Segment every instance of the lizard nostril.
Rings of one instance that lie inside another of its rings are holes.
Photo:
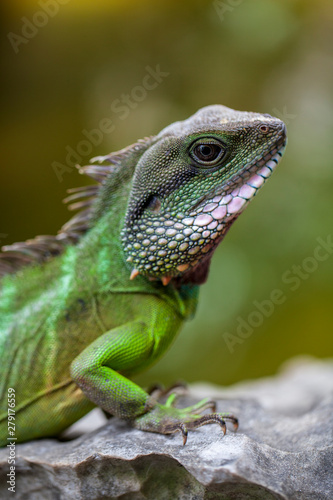
[[[268,125],[265,125],[263,124],[259,126],[259,130],[263,133],[265,134],[269,132],[270,128]]]

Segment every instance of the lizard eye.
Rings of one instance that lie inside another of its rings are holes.
[[[212,138],[206,140],[201,139],[195,142],[192,146],[190,151],[190,155],[195,161],[201,165],[206,166],[213,166],[219,163],[225,154],[225,149],[221,146],[223,145],[216,140]]]

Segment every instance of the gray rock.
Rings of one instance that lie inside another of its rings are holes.
[[[181,435],[167,436],[140,432],[113,418],[106,424],[97,409],[66,435],[71,436],[78,432],[85,432],[78,438],[65,442],[47,439],[16,446],[16,494],[7,491],[8,449],[0,449],[0,498],[21,500],[74,500],[114,499],[129,500],[158,499],[210,500],[221,499],[277,499],[310,500],[333,499],[333,361],[296,360],[275,377],[239,384],[226,389],[200,384],[191,387],[190,397],[181,398],[185,406],[200,398],[210,396],[218,399],[218,411],[230,411],[240,418],[239,432],[234,433],[229,429],[224,438],[219,426],[209,425],[189,433],[187,445],[183,448]]]

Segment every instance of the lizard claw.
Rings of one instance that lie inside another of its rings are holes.
[[[188,430],[184,422],[179,422],[175,424],[166,425],[164,429],[164,432],[167,434],[172,434],[178,431],[180,431],[182,435],[183,441],[183,447],[186,444],[188,435]]]
[[[178,430],[182,433],[183,441],[183,447],[186,444],[188,435],[188,431],[184,423],[179,423],[177,427],[177,431]]]
[[[223,435],[227,434],[226,433],[226,424],[224,419],[221,414],[215,413],[210,413],[212,414],[205,415],[200,418],[188,423],[188,428],[191,429],[195,429],[204,425],[212,423],[218,423],[222,429]]]
[[[212,413],[216,413],[216,402],[208,398],[206,398],[189,407],[187,407],[187,410],[192,414],[199,414],[203,412],[203,411],[207,409],[211,410]]]

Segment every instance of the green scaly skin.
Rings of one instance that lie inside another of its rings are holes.
[[[127,378],[153,364],[168,348],[185,320],[193,316],[196,308],[199,285],[205,281],[212,254],[232,224],[271,173],[282,155],[287,140],[284,123],[268,115],[236,111],[217,105],[203,108],[187,120],[170,125],[154,137],[145,139],[120,152],[96,159],[97,163],[82,170],[103,181],[88,212],[89,228],[72,244],[68,238],[59,255],[38,259],[24,253],[30,264],[3,273],[0,291],[0,351],[1,355],[0,382],[0,446],[7,444],[7,388],[15,389],[17,442],[57,435],[97,405],[111,414],[128,421],[138,429],[166,434],[181,431],[186,442],[187,431],[208,423],[218,422],[225,432],[225,419],[237,425],[237,419],[229,414],[215,413],[214,402],[205,400],[189,408],[177,410],[173,393],[163,405],[159,400],[160,392],[149,394]],[[20,250],[16,245],[4,249],[2,264],[13,263]],[[207,407],[212,413],[201,414]]]

